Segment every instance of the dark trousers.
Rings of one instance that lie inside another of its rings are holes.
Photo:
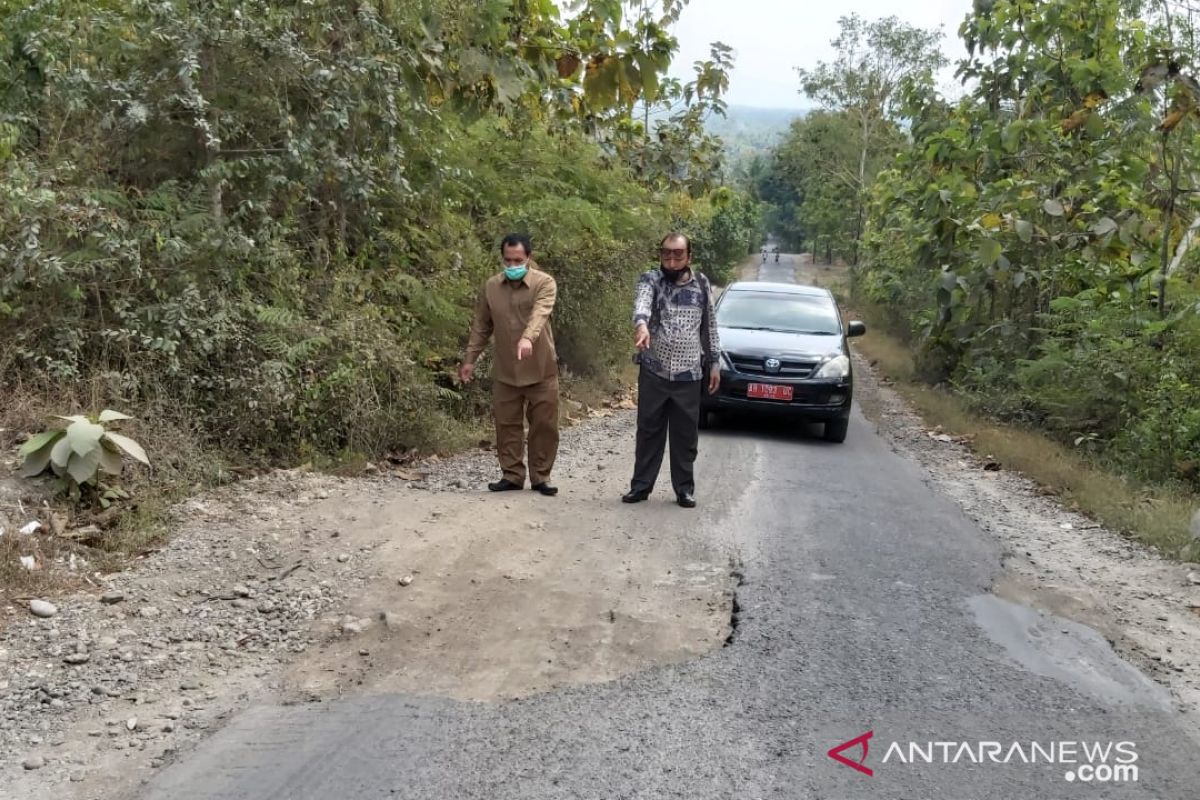
[[[498,382],[493,383],[493,412],[496,434],[496,454],[505,479],[522,486],[526,478],[526,466],[523,459],[525,448],[525,423],[528,422],[528,450],[531,484],[537,485],[548,481],[555,462],[559,441],[558,410],[559,390],[557,376],[533,385],[518,387]]]
[[[695,489],[693,468],[697,453],[699,420],[701,397],[701,381],[669,381],[659,377],[644,368],[640,370],[635,465],[631,488],[635,492],[648,492],[653,489],[660,469],[668,436],[670,441],[670,463],[672,484],[676,494],[693,493]]]

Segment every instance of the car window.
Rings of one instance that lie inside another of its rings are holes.
[[[718,324],[723,327],[738,328],[762,328],[787,332],[804,332],[835,335],[841,332],[836,308],[828,297],[793,294],[737,291],[725,294],[717,311]]]

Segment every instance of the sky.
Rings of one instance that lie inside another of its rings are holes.
[[[726,100],[731,104],[773,108],[804,108],[812,105],[797,93],[799,83],[794,67],[812,68],[820,61],[833,61],[835,54],[829,42],[838,35],[838,18],[855,13],[868,20],[894,15],[909,24],[931,29],[943,26],[943,50],[953,65],[940,75],[939,88],[954,88],[953,67],[967,53],[956,31],[972,5],[972,0],[911,0],[907,3],[897,3],[892,0],[834,0],[820,3],[812,0],[691,0],[674,31],[681,45],[670,72],[685,80],[692,76],[691,64],[709,57],[709,43],[719,40],[733,47],[737,55]]]

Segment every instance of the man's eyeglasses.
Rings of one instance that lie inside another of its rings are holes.
[[[664,259],[681,259],[686,258],[688,254],[686,249],[674,249],[662,248],[660,251],[660,256]]]

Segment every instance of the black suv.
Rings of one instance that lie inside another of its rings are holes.
[[[722,348],[721,383],[716,394],[703,393],[701,427],[709,427],[711,412],[728,411],[792,415],[798,418],[824,422],[824,439],[833,442],[845,441],[853,391],[853,375],[847,339],[866,333],[865,323],[854,321],[844,327],[835,299],[827,289],[809,286],[759,282],[737,282],[728,287],[715,306]]]

